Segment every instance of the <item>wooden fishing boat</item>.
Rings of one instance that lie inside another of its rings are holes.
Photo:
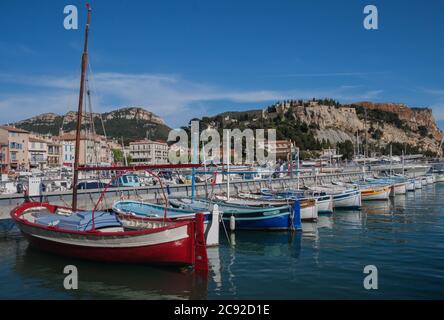
[[[389,185],[384,186],[374,185],[362,185],[361,188],[361,196],[363,201],[372,200],[385,200],[389,199],[389,197],[391,190],[391,186]]]
[[[271,198],[267,199],[262,198],[264,197],[252,195],[251,197],[247,197],[245,192],[242,197],[236,196],[230,196],[230,199],[228,201],[226,196],[215,196],[220,201],[222,201],[226,204],[243,206],[256,207],[263,207],[292,205],[296,199],[275,199]],[[319,212],[318,211],[317,200],[313,198],[309,199],[298,199],[299,203],[300,201],[301,220],[305,221],[310,220],[317,220]]]
[[[390,196],[392,196],[406,194],[407,190],[406,185],[408,183],[402,182],[396,182],[392,184],[391,189]]]
[[[431,184],[435,183],[435,178],[433,174],[430,174],[426,175],[426,178],[427,184]]]
[[[188,209],[201,210],[204,208],[208,208],[217,203],[219,209],[222,214],[222,219],[228,223],[232,216],[235,220],[236,229],[275,230],[287,230],[300,229],[301,213],[302,211],[300,202],[295,202],[290,205],[272,206],[251,206],[228,203],[219,200],[211,201],[206,199],[200,198],[193,200],[189,198],[176,198],[168,200],[172,206]]]
[[[115,218],[113,223],[96,227],[97,220],[92,217],[83,224],[77,224],[79,218],[88,216],[79,211],[75,212],[68,208],[42,203],[32,203],[21,204],[11,211],[11,217],[32,246],[42,250],[60,255],[82,259],[106,262],[135,263],[179,265],[192,265],[202,260],[201,258],[206,256],[204,242],[197,246],[195,239],[203,237],[203,214],[199,214],[196,220],[175,221],[159,219],[144,220],[133,217]],[[111,214],[102,212],[96,212],[92,215]],[[201,259],[196,259],[197,255]]]
[[[406,184],[406,191],[409,192],[415,191],[415,181],[413,180],[408,180],[408,182]]]
[[[255,206],[279,205],[290,204],[296,199],[301,202],[301,215],[303,220],[310,220],[317,219],[317,215],[321,213],[333,213],[333,197],[324,193],[322,195],[318,193],[315,195],[312,191],[310,195],[304,194],[307,190],[301,190],[301,192],[297,192],[291,191],[283,193],[273,193],[267,189],[268,190],[261,190],[261,193],[254,193],[238,192],[238,197],[230,197],[229,203],[234,203]],[[215,196],[218,198],[226,201],[226,196]]]
[[[308,189],[306,190],[290,190],[283,192],[276,192],[270,197],[277,199],[289,199],[308,200],[312,199],[316,200],[316,207],[319,214],[328,214],[333,213],[333,196],[324,192],[319,192]]]
[[[333,209],[359,209],[361,206],[361,194],[360,190],[356,189],[351,189],[341,188],[337,186],[332,186],[330,187],[319,187],[311,188],[312,190],[321,191],[331,195],[333,199]]]
[[[420,189],[422,189],[422,180],[421,178],[418,178],[414,179],[415,186],[415,190]]]
[[[121,217],[125,218],[127,215],[145,218],[162,218],[166,214],[167,218],[173,221],[177,221],[194,219],[197,213],[201,211],[204,216],[204,229],[206,244],[208,246],[214,246],[219,244],[219,210],[217,205],[213,206],[210,211],[204,208],[198,210],[184,209],[150,203],[141,201],[127,200],[121,200],[123,201],[118,201],[113,204],[112,209],[115,212]]]
[[[358,190],[345,190],[345,191],[334,193],[332,194],[333,198],[333,204],[335,209],[359,209],[361,206],[361,192]]]

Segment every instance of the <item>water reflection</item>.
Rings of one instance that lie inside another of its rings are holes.
[[[347,226],[347,228],[352,229],[360,229],[364,227],[366,223],[366,212],[363,210],[342,210],[334,213],[334,217],[335,221],[343,225]]]
[[[362,210],[365,211],[366,214],[371,215],[391,215],[390,208],[391,210],[391,201],[389,200],[381,200],[379,201],[367,201],[363,202],[362,206]]]
[[[234,248],[235,252],[249,255],[272,256],[281,256],[290,252],[293,257],[299,257],[301,246],[302,236],[301,232],[274,232],[246,231],[242,232],[232,233],[232,237],[235,237],[236,244]]]
[[[179,269],[175,268],[161,268],[146,266],[118,264],[103,264],[65,258],[48,254],[28,247],[23,254],[17,257],[14,271],[28,281],[38,283],[39,287],[51,289],[65,295],[69,294],[68,298],[84,298],[93,297],[97,298],[144,299],[157,299],[161,298],[168,299],[207,299],[208,278],[200,276],[188,268]],[[63,289],[63,280],[65,276],[62,271],[66,265],[76,265],[79,275],[79,290],[67,291]],[[214,266],[217,273],[218,255],[210,250],[210,265]],[[212,270],[208,276],[218,279]]]

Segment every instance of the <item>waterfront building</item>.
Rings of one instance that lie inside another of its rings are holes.
[[[3,141],[0,140],[0,173],[7,173],[9,162],[9,153],[8,142],[7,140]]]
[[[28,148],[29,138],[29,133],[28,131],[11,126],[0,126],[0,140],[2,144],[2,168],[6,173],[10,170],[16,170],[18,171],[29,170]]]
[[[103,136],[92,134],[87,135],[82,132],[80,142],[79,163],[80,165],[93,164],[110,164],[112,161],[112,153],[107,144],[106,138]],[[59,143],[61,150],[61,162],[63,166],[69,167],[73,166],[75,154],[75,133],[64,133],[54,139]]]
[[[129,147],[129,154],[131,158],[131,164],[163,164],[168,163],[168,147],[167,143],[160,141],[154,141],[146,139],[130,142]]]
[[[32,168],[42,169],[46,168],[47,164],[47,141],[38,138],[34,136],[30,136],[28,143],[28,155],[29,167]]]
[[[60,167],[62,164],[62,148],[61,144],[55,141],[48,141],[47,144],[47,166],[50,167]]]

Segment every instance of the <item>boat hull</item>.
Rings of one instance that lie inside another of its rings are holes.
[[[346,192],[333,195],[333,200],[334,208],[337,209],[359,209],[361,206],[361,192],[358,190],[354,190],[352,191]]]
[[[415,189],[415,182],[411,181],[407,183],[406,184],[406,191],[409,192],[414,191]]]
[[[254,207],[284,206],[290,206],[294,203],[295,199],[259,199],[243,197],[233,197],[229,199],[229,203],[237,205],[244,205]],[[301,220],[317,220],[318,216],[318,208],[317,204],[318,200],[314,198],[306,198],[304,199],[299,199],[300,203],[300,210]],[[327,202],[326,211],[332,203],[331,200],[329,205]],[[221,197],[218,198],[222,199]]]
[[[192,240],[188,237],[183,237],[179,240],[153,244],[149,245],[140,245],[132,247],[120,247],[106,246],[102,247],[94,245],[92,246],[71,244],[55,240],[53,237],[44,238],[39,236],[36,236],[34,232],[29,232],[22,230],[24,235],[32,246],[40,250],[67,257],[93,261],[121,263],[156,264],[173,265],[192,265],[194,261],[193,253],[189,250],[184,250],[184,248],[190,248]]]
[[[316,197],[316,202],[317,210],[319,214],[328,214],[333,213],[333,197],[330,195],[326,196],[321,196],[317,198]]]
[[[415,179],[415,183],[414,181],[415,186],[415,190],[418,189],[422,189],[422,180],[420,179]]]
[[[306,221],[314,221],[318,219],[318,213],[317,200],[313,199],[307,199],[305,200],[301,200],[301,220]]]
[[[273,216],[259,216],[249,217],[244,214],[240,214],[234,215],[235,223],[235,229],[244,230],[289,230],[292,226],[292,221],[295,229],[297,228],[297,224],[296,220],[291,219],[290,213],[285,213],[281,214],[277,214]],[[223,218],[224,223],[229,224],[232,216],[224,215]]]
[[[385,187],[378,187],[366,188],[362,190],[361,191],[361,196],[363,201],[380,200],[388,200],[390,195],[391,189],[390,185]]]
[[[391,191],[390,196],[394,196],[399,195],[406,194],[407,189],[406,188],[406,183],[396,183],[392,185],[392,187]]]

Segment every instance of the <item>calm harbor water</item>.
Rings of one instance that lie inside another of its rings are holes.
[[[24,238],[0,239],[0,298],[5,299],[97,299],[313,299],[444,299],[444,184],[435,184],[418,191],[383,202],[366,202],[361,211],[338,211],[330,216],[321,216],[318,223],[305,223],[303,233],[236,232],[234,239],[235,245],[231,248],[221,229],[221,246],[209,249],[211,269],[207,281],[187,269],[181,270],[128,265],[111,265],[86,262],[49,255],[30,248]],[[66,291],[63,287],[63,267],[70,264],[76,265],[79,272],[79,289]],[[365,290],[363,286],[365,265],[374,265],[378,268],[379,290]]]

